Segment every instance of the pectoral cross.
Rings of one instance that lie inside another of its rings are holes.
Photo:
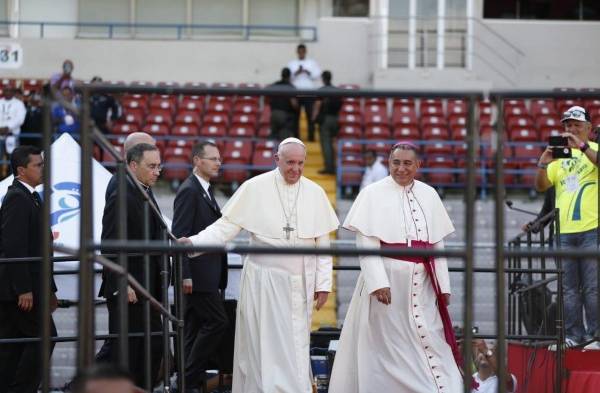
[[[283,227],[284,232],[286,232],[286,239],[289,240],[290,238],[290,233],[295,230],[295,229],[288,224],[287,222],[285,227]]]

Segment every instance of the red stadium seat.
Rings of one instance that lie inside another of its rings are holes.
[[[205,104],[205,96],[190,95],[192,96],[182,96],[181,100],[179,104],[179,108],[184,110],[197,111],[202,114]]]
[[[240,137],[254,137],[256,133],[256,127],[252,125],[248,124],[244,124],[236,123],[230,126],[228,134],[231,136]]]
[[[179,111],[176,115],[174,123],[178,125],[189,125],[200,126],[201,121],[200,116],[198,112],[192,111]]]
[[[343,113],[356,114],[361,112],[360,103],[358,102],[344,102],[341,107],[340,112],[341,113]]]
[[[270,169],[274,167],[274,155],[275,153],[271,150],[256,150],[252,156],[252,165],[256,167],[264,167],[257,170],[263,172]]]
[[[147,95],[135,94],[124,94],[120,99],[121,105],[125,108],[133,108],[131,109],[140,108],[146,110],[148,103],[149,98]]]
[[[358,139],[362,138],[362,129],[358,126],[351,124],[346,124],[344,125],[340,125],[338,133],[338,137],[341,138],[354,139]]]
[[[176,111],[177,107],[177,100],[176,96],[172,95],[159,95],[151,98],[149,105],[151,113],[158,109],[164,110],[170,112],[172,115]]]
[[[449,121],[449,125],[451,128],[456,126],[460,126],[465,127],[467,123],[467,118],[465,114],[451,114],[448,119]]]
[[[204,115],[203,122],[204,125],[222,125],[227,126],[228,124],[228,117],[223,115],[224,114],[212,114],[208,113]]]
[[[459,99],[450,99],[447,103],[447,113],[449,117],[453,115],[458,115],[467,116],[467,104],[465,100]]]
[[[362,127],[362,117],[359,116],[355,114],[341,114],[338,116],[338,120],[340,127],[347,125],[352,125],[360,127]]]
[[[492,111],[491,102],[487,101],[482,101],[479,103],[480,115],[480,125],[491,125],[492,119]]]
[[[435,98],[431,98],[427,99],[420,99],[419,110],[421,116],[426,115],[435,115],[439,116],[443,115],[443,105],[442,100]]]
[[[189,161],[191,154],[191,148],[185,147],[167,147],[164,151],[163,156],[165,161],[167,161],[173,157],[183,157],[187,159]]]
[[[191,155],[191,151],[193,147],[197,141],[196,139],[186,138],[188,139],[172,139],[168,140],[167,144],[167,148],[177,148],[186,149],[190,151],[190,155]]]
[[[148,122],[143,128],[143,132],[145,132],[151,135],[156,136],[167,136],[169,132],[169,127],[170,126],[165,123],[152,123]]]
[[[540,138],[539,140],[543,142],[548,142],[550,136],[560,136],[564,131],[561,124],[557,126],[542,126],[541,125],[539,135],[540,133]]]
[[[22,83],[22,88],[24,96],[28,96],[32,94],[37,92],[37,93],[41,92],[42,89],[45,82],[43,79],[24,79]]]
[[[558,99],[557,102],[556,106],[560,116],[562,116],[562,113],[568,110],[570,107],[575,106],[582,106],[583,104],[584,103],[580,100],[576,99]]]
[[[237,114],[253,115],[257,115],[259,111],[259,107],[258,102],[236,101],[233,107],[233,112],[234,116]]]
[[[107,152],[103,152],[103,164],[107,166],[113,166],[116,164],[116,160],[112,155]],[[120,145],[113,145],[113,148],[117,151],[120,156],[122,156],[123,152],[123,148],[122,144],[118,144]]]
[[[169,128],[173,123],[171,115],[166,113],[162,112],[162,110],[156,110],[155,108],[155,110],[151,112],[147,115],[145,120],[147,124],[148,123],[161,124],[168,126]]]
[[[365,99],[365,108],[370,105],[386,106],[387,104],[387,99],[384,97],[370,97]]]
[[[264,140],[260,141],[255,142],[255,151],[260,151],[264,150],[273,151],[277,148],[277,143],[273,140]]]
[[[258,129],[257,137],[262,138],[268,138],[271,136],[271,132],[270,125],[260,125]]]
[[[465,139],[467,135],[467,129],[465,126],[455,125],[450,127],[450,131],[451,130],[450,134],[451,138],[452,139],[456,141],[460,141]]]
[[[520,128],[521,127],[516,127],[509,130],[509,136],[510,140],[517,142],[525,142],[529,141],[534,142],[539,140],[539,135],[537,131],[533,128],[524,127]]]
[[[256,114],[248,114],[244,113],[242,114],[236,114],[232,116],[231,123],[234,124],[238,124],[249,125],[253,127],[255,127],[257,123],[257,118]]]
[[[367,103],[366,102],[365,105],[363,112],[365,118],[368,116],[378,116],[384,119],[387,119],[388,115],[387,111],[387,107],[385,103],[381,104]]]
[[[265,105],[262,112],[260,113],[259,120],[259,126],[263,126],[265,125],[270,126],[270,122],[271,112],[270,106],[266,105]]]
[[[212,98],[208,105],[206,111],[211,114],[219,114],[227,116],[230,112],[232,107],[230,102],[228,101],[213,101]]]
[[[348,154],[353,155],[359,154],[358,155],[362,154],[363,146],[363,145],[356,141],[344,140],[342,140],[342,157],[343,157]]]
[[[121,117],[120,121],[121,121],[128,124],[133,125],[139,128],[143,123],[143,119],[144,119],[142,110],[138,110],[134,111],[130,110],[125,111]]]
[[[0,79],[0,86],[2,89],[11,88],[16,88],[17,86],[17,81],[16,79],[4,78],[2,79]]]
[[[519,162],[524,161],[538,160],[542,152],[542,148],[536,145],[532,144],[521,144],[514,146],[514,159]]]
[[[393,112],[391,121],[394,128],[401,126],[417,126],[417,117],[415,112],[402,112],[397,110]]]
[[[223,155],[225,160],[230,159],[237,159],[249,161],[252,155],[253,148],[252,150],[253,145],[252,141],[237,140],[233,141],[226,141]]]
[[[394,98],[392,104],[393,108],[400,106],[400,107],[407,106],[411,107],[415,110],[415,100],[412,98]]]
[[[122,134],[124,135],[141,130],[141,129],[138,125],[130,123],[118,122],[117,122],[113,125],[112,132],[114,134]]]
[[[365,127],[365,138],[370,139],[388,139],[391,137],[391,133],[388,124],[380,124],[374,125],[370,124]]]
[[[428,125],[423,127],[422,132],[422,138],[426,140],[446,140],[450,139],[450,134],[448,129],[446,126]]]
[[[388,114],[381,114],[377,112],[373,113],[369,112],[365,112],[364,117],[364,124],[368,126],[369,125],[374,126],[372,125],[387,126],[389,125],[389,121],[387,115]]]
[[[541,115],[536,118],[536,125],[539,129],[546,126],[553,127],[562,127],[560,120],[556,115],[552,114],[553,115]]]
[[[171,135],[176,136],[197,136],[199,133],[199,127],[195,124],[175,124],[171,129]]]
[[[428,156],[431,155],[451,155],[453,151],[452,145],[449,144],[444,141],[430,141],[425,143],[423,150],[424,154]]]
[[[206,137],[216,138],[219,137],[224,137],[226,134],[226,128],[225,124],[207,124],[205,123],[202,127],[200,131],[200,135]]]
[[[413,140],[417,140],[421,138],[420,131],[416,125],[395,125],[393,132],[393,139]]]
[[[540,116],[556,115],[556,109],[553,100],[549,99],[536,99],[531,101],[531,107],[530,114],[534,119]]]
[[[248,168],[247,170],[242,167],[234,167],[232,168],[227,166],[245,166],[249,164],[246,160],[232,160],[226,161],[222,164],[224,165],[221,180],[227,183],[235,182],[240,183],[246,180],[249,176]]]
[[[353,154],[349,154],[342,157],[342,165],[345,166],[357,166],[361,167],[364,166],[364,160],[362,156],[360,155]]]
[[[421,116],[421,127],[422,129],[427,126],[447,126],[447,123],[445,118],[441,116],[433,115],[431,116]]]
[[[390,152],[393,142],[389,141],[391,142],[375,142],[367,143],[364,148],[368,151],[372,151],[376,152],[376,154],[384,156],[388,156]]]

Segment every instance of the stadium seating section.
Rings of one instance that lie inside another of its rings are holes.
[[[120,147],[125,136],[133,131],[144,131],[155,136],[163,153],[165,168],[162,177],[168,180],[183,179],[189,172],[191,148],[198,138],[213,138],[223,152],[223,182],[242,182],[250,176],[273,168],[275,142],[270,139],[270,107],[264,104],[263,97],[247,96],[161,95],[124,94],[120,98],[123,115],[114,124],[110,137],[116,147]],[[336,146],[338,169],[338,185],[353,186],[360,183],[364,163],[361,154],[366,150],[374,150],[385,159],[391,145],[399,139],[410,140],[418,144],[423,154],[422,177],[434,185],[456,187],[464,183],[468,106],[466,100],[456,99],[369,98],[344,98],[339,117],[339,131]],[[600,125],[600,99],[575,100],[571,99],[541,99],[519,100],[505,100],[502,108],[506,142],[504,152],[505,182],[508,187],[531,187],[535,164],[548,137],[561,132],[560,113],[573,105],[583,105],[591,114],[594,126]],[[485,100],[477,103],[478,136],[479,140],[476,165],[478,169],[477,181],[481,185],[490,185],[494,179],[491,140],[498,115],[495,104]],[[38,79],[17,80],[4,78],[0,84],[0,95],[6,87],[20,87],[25,97],[41,90],[45,81]],[[215,87],[258,87],[254,84],[213,83]],[[96,150],[95,157],[109,165],[114,162],[109,155]],[[130,85],[151,87],[151,83],[138,81]],[[156,86],[177,86],[177,83],[159,82]],[[184,86],[197,87],[207,86],[202,83],[188,83]],[[341,85],[347,89],[357,89],[357,85]]]

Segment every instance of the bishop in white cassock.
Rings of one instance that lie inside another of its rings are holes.
[[[462,378],[458,367],[459,355],[446,307],[450,294],[450,284],[446,258],[430,258],[362,256],[360,260],[361,272],[347,313],[333,367],[329,393],[377,393],[390,392],[405,393],[462,392]],[[392,150],[389,161],[390,176],[368,186],[360,192],[345,220],[344,227],[356,233],[356,245],[361,248],[407,247],[418,248],[443,247],[443,239],[455,230],[438,195],[432,187],[414,179],[420,164],[415,145],[408,143],[398,143]]]
[[[244,257],[236,324],[232,393],[312,393],[309,347],[312,308],[314,300],[318,310],[325,302],[332,286],[332,258],[328,256],[300,255],[261,255],[251,254]],[[244,182],[222,209],[222,217],[203,231],[188,239],[195,246],[221,244],[231,240],[243,229],[250,232],[250,245],[281,247],[329,247],[329,234],[340,225],[322,187],[302,176],[306,152],[304,144],[296,138],[289,138],[281,142],[276,157],[277,169]]]

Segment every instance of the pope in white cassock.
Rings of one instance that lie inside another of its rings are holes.
[[[462,378],[458,366],[460,357],[446,307],[450,296],[449,276],[446,258],[400,257],[361,256],[360,260],[361,272],[347,313],[333,367],[329,393],[403,393],[462,392]],[[420,164],[416,146],[408,142],[401,142],[393,147],[389,160],[390,176],[368,186],[361,191],[347,216],[344,227],[356,233],[356,245],[361,248],[443,248],[443,239],[455,230],[436,191],[426,184],[414,179]]]
[[[245,255],[240,287],[240,299],[237,310],[232,393],[312,393],[309,347],[313,300],[319,310],[325,303],[332,286],[332,260],[331,256],[297,255]],[[306,152],[304,144],[297,138],[288,138],[280,143],[276,157],[277,169],[245,181],[223,208],[221,218],[203,231],[179,242],[198,246],[224,243],[232,239],[243,229],[250,233],[250,244],[256,246],[291,247],[329,247],[329,234],[340,225],[322,187],[302,176]]]

